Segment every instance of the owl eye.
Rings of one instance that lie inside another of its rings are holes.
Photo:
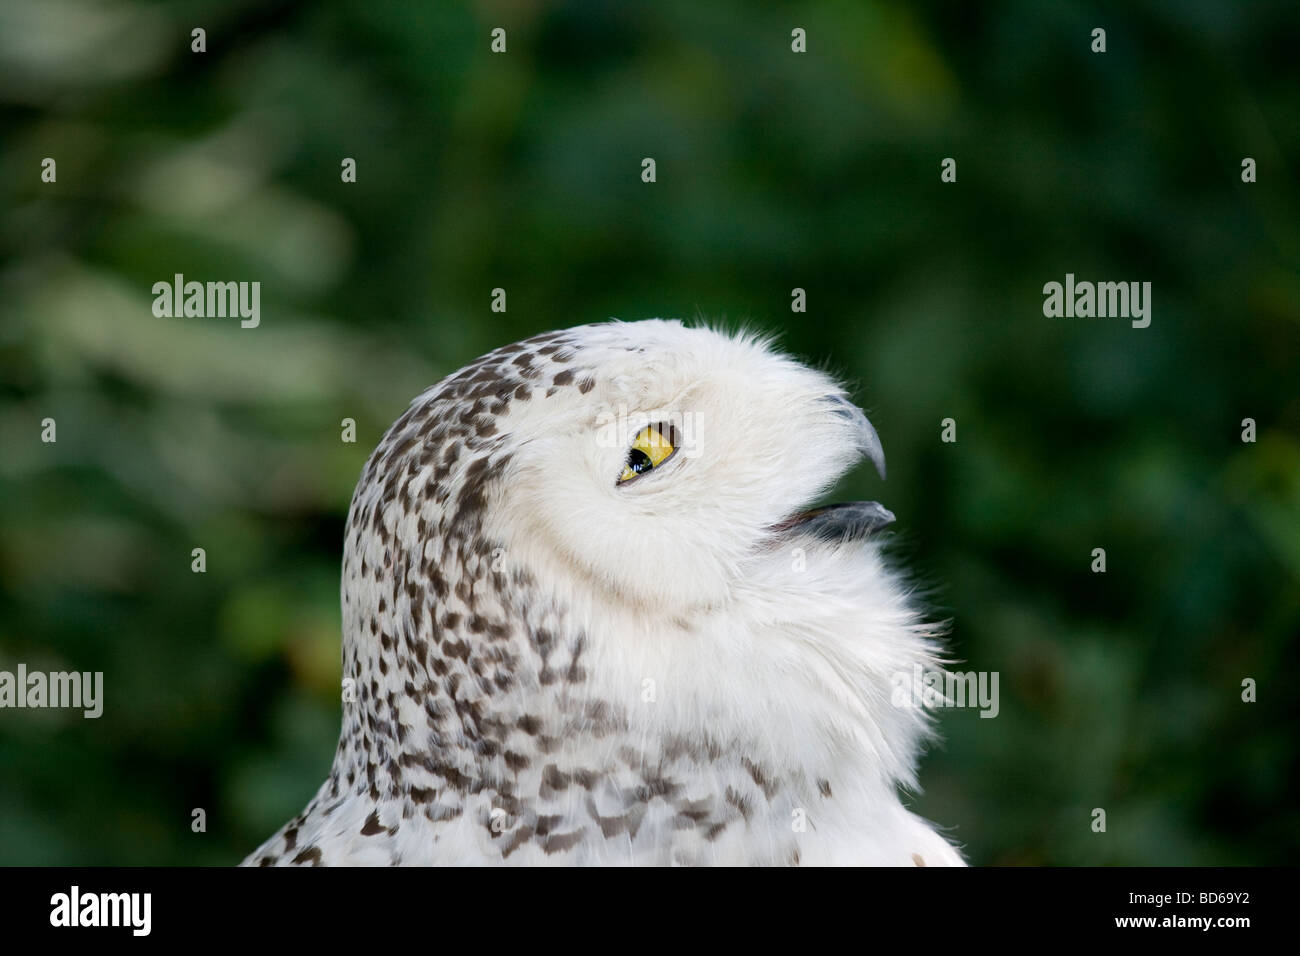
[[[618,480],[619,484],[626,483],[662,464],[672,456],[676,450],[672,426],[667,424],[660,424],[645,427],[637,433],[630,448],[625,466]]]

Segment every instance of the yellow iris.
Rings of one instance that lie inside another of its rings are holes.
[[[673,454],[675,447],[665,433],[665,426],[647,426],[638,432],[633,441],[626,464],[618,480],[622,484],[656,467]]]

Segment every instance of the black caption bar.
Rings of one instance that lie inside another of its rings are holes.
[[[37,943],[64,937],[78,945],[109,940],[129,946],[147,941],[213,944],[276,940],[336,947],[349,942],[379,944],[428,934],[431,945],[446,947],[463,934],[469,945],[500,945],[503,935],[544,936],[632,944],[690,925],[734,949],[736,932],[761,938],[773,932],[850,932],[861,941],[953,934],[953,940],[1029,941],[1131,937],[1134,941],[1207,939],[1230,944],[1260,930],[1276,933],[1290,872],[1264,869],[1051,869],[731,871],[727,873],[563,870],[543,875],[522,870],[276,870],[44,868],[0,870],[6,884],[0,908],[6,941]]]

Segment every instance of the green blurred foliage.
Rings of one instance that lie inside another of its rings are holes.
[[[539,331],[608,318],[699,317],[780,330],[786,348],[846,375],[873,416],[890,456],[890,481],[855,473],[842,493],[882,499],[899,514],[899,555],[953,626],[953,652],[968,668],[1001,673],[1001,715],[945,712],[917,804],[986,864],[1292,863],[1299,849],[1294,639],[1300,619],[1300,227],[1295,186],[1300,104],[1293,52],[1300,12],[1290,1],[1077,4],[623,2],[520,3],[8,0],[0,9],[0,666],[105,671],[105,714],[97,721],[60,711],[0,711],[0,863],[233,863],[303,805],[328,770],[338,726],[338,570],[348,496],[369,450],[416,392],[488,349]],[[262,282],[262,323],[153,317],[151,285],[174,275]],[[1041,286],[1064,277],[1153,282],[1153,323],[1043,318]],[[488,52],[494,26],[508,28],[508,54]],[[940,183],[940,159],[958,158],[958,183]],[[1240,182],[1241,157],[1258,160],[1259,183]],[[790,314],[794,286],[808,289],[809,313]],[[192,27],[207,28],[208,53],[189,52]],[[1092,548],[1107,548],[1108,573],[1089,573]],[[808,30],[808,54],[790,52],[792,27]],[[493,287],[508,289],[508,313],[488,310]],[[358,182],[340,183],[341,158],[357,158]],[[957,419],[958,443],[939,442],[939,421]],[[1259,703],[1240,702],[1242,678],[1259,681]],[[1104,56],[1088,51],[1093,26],[1109,33]],[[38,441],[44,417],[57,419],[58,444]],[[1239,441],[1243,417],[1259,421],[1258,443]],[[40,183],[43,157],[57,158],[58,183]],[[1091,808],[1107,809],[1108,833],[1091,833]],[[190,573],[193,547],[207,549],[207,574]],[[658,160],[658,183],[640,182],[644,156]],[[342,418],[357,419],[358,443],[340,442]],[[207,810],[208,833],[191,833],[191,809]]]

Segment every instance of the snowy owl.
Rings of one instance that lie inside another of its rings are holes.
[[[864,457],[884,476],[884,457],[875,429],[837,381],[780,353],[760,337],[651,320],[595,324],[544,334],[491,352],[418,396],[369,457],[351,502],[342,569],[343,726],[331,772],[307,807],[245,860],[245,865],[672,865],[963,865],[956,848],[903,804],[931,718],[891,694],[896,675],[940,667],[937,637],[881,558],[881,530],[894,516],[874,502],[814,507],[815,500]]]

